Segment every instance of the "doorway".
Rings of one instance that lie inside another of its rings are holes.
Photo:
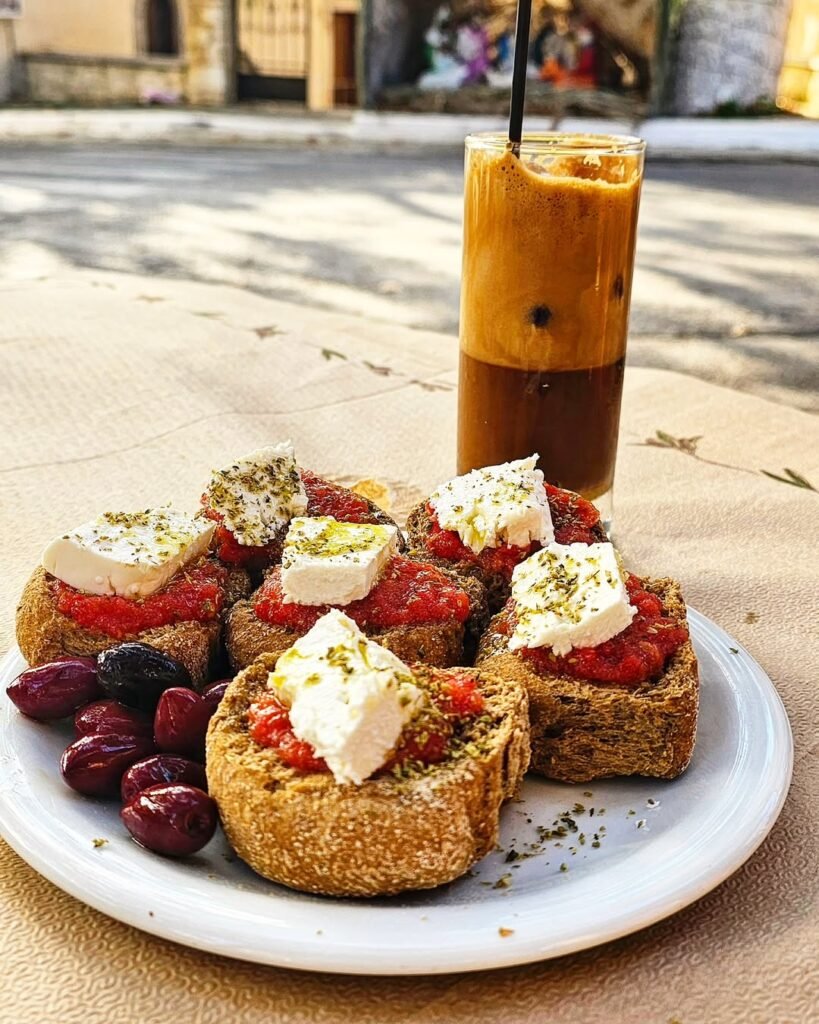
[[[146,11],[146,49],[148,54],[162,56],[177,56],[179,52],[179,43],[177,21],[177,14],[174,0],[148,0]]]
[[[309,19],[309,0],[236,0],[237,91],[239,99],[260,99],[305,102],[308,61]]]
[[[355,106],[359,100],[358,75],[360,0],[235,0],[237,71],[237,92],[239,100],[291,101],[307,105],[312,110],[327,110],[337,106]]]
[[[335,106],[356,106],[358,99],[357,72],[357,27],[358,17],[356,13],[335,11],[333,17],[334,41],[334,71],[333,98]]]

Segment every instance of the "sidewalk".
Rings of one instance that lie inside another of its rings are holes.
[[[186,108],[168,109],[70,109],[0,108],[0,142],[71,141],[111,141],[135,143],[289,144],[330,144],[365,147],[461,148],[464,136],[473,130],[505,131],[505,120],[477,115],[416,114],[363,111],[326,115],[248,110],[239,108],[211,111]],[[636,123],[578,118],[529,118],[526,123],[527,132],[550,130],[638,134],[646,139],[652,159],[731,160],[768,159],[819,162],[819,122],[790,117],[748,119],[680,119],[658,118]]]

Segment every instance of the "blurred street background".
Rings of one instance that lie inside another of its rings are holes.
[[[0,215],[0,281],[63,276],[76,270],[125,272],[229,285],[308,306],[453,334],[457,332],[462,198],[461,139],[469,129],[500,124],[508,103],[514,0],[192,0],[110,0],[103,15],[90,0],[0,0]],[[636,365],[670,368],[812,411],[819,405],[819,0],[535,0],[526,124],[643,133],[650,142],[633,297],[629,359]]]
[[[0,155],[0,203],[4,211],[0,277],[59,276],[72,268],[111,270],[232,285],[305,305],[452,333],[457,332],[462,202],[462,161],[459,153],[386,153],[307,149],[140,147],[96,144],[7,146]],[[672,368],[808,409],[819,409],[819,168],[808,164],[683,162],[649,164],[643,199],[632,308],[630,358],[633,364]]]

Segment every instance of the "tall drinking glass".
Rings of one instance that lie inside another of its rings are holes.
[[[458,473],[538,453],[546,481],[580,492],[598,505],[605,522],[611,522],[612,496],[638,215],[645,146],[639,138],[551,133],[525,136],[517,156],[503,134],[470,135],[466,141],[465,214],[461,317],[458,447]]]

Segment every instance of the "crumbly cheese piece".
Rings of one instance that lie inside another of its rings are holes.
[[[207,491],[207,500],[210,507],[221,515],[224,525],[232,532],[239,544],[247,546],[263,546],[271,542],[292,517],[303,514],[307,508],[308,499],[297,466],[293,445],[288,441],[277,445],[258,449],[220,470],[214,470]]]
[[[517,623],[510,641],[510,649],[550,647],[556,655],[564,655],[577,647],[593,647],[610,639],[628,627],[637,611],[630,603],[621,568],[614,548],[610,543],[558,545],[552,542],[515,568],[512,579],[512,593]]]
[[[367,596],[381,571],[398,549],[398,530],[395,526],[339,522],[332,517],[296,518],[292,520],[284,543],[281,576],[285,602],[306,605],[346,605]]]
[[[409,668],[392,653],[367,638],[352,619],[337,610],[332,610],[324,616],[280,658],[267,684],[289,708],[291,725],[296,736],[312,745],[317,755],[325,760],[337,782],[360,784],[382,766],[397,743],[405,726],[421,707],[425,699]]]
[[[429,498],[442,529],[456,531],[464,544],[477,554],[487,547],[494,548],[504,544],[525,547],[534,541],[548,543],[554,540],[554,530],[542,472],[535,468],[538,458],[537,454],[528,458],[472,471],[443,484]]]
[[[161,589],[184,565],[199,558],[207,551],[216,525],[182,511],[166,508],[132,513],[105,513],[51,542],[43,553],[42,564],[47,572],[78,590],[97,595],[116,595],[131,599],[143,598]]]

